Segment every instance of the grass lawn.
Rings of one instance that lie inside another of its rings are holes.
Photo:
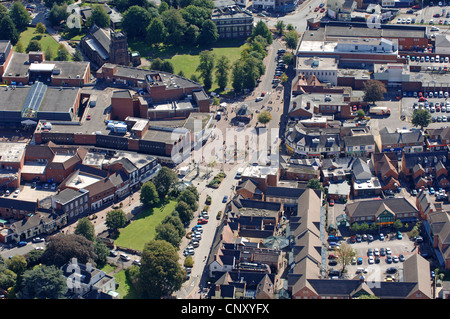
[[[122,271],[117,272],[114,276],[116,283],[119,284],[118,289],[116,290],[120,295],[120,299],[137,299],[138,297],[133,286],[128,280],[126,277],[125,270],[120,270]]]
[[[57,55],[56,54],[58,46],[58,42],[52,37],[47,33],[42,35],[37,33],[35,33],[35,27],[28,27],[27,30],[23,31],[20,35],[19,41],[22,45],[25,51],[29,43],[33,38],[38,37],[36,38],[37,40],[40,36],[39,42],[41,46],[43,52],[45,52],[48,47],[50,47],[50,49],[53,53],[55,57]]]
[[[120,230],[120,234],[114,243],[118,246],[125,247],[137,250],[143,250],[145,243],[146,243],[154,238],[156,234],[156,228],[166,216],[172,213],[176,205],[176,201],[170,201],[163,208],[159,207],[149,209],[142,213],[126,227]]]
[[[162,59],[171,61],[174,67],[174,73],[177,74],[182,70],[186,78],[190,78],[194,73],[199,77],[199,73],[195,71],[199,64],[199,53],[204,50],[211,50],[217,59],[223,56],[227,56],[232,64],[239,59],[242,51],[246,45],[242,40],[221,40],[220,44],[217,44],[211,48],[204,47],[162,46],[158,48],[150,48],[146,43],[129,41],[129,45],[132,51],[139,51],[142,57],[146,58],[150,61],[158,57]],[[214,91],[218,89],[215,79],[211,91]],[[231,75],[230,79],[228,87],[231,87]]]

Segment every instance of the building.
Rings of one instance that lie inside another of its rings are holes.
[[[357,2],[354,0],[331,0],[333,1],[328,1],[326,6],[327,10],[327,16],[335,20],[342,21],[350,21],[352,17],[351,15],[354,10],[355,10],[357,6]]]
[[[393,132],[387,128],[383,128],[379,135],[375,136],[376,141],[378,150],[383,153],[390,152],[395,152],[400,159],[403,152],[409,153],[410,152],[423,152],[424,148],[424,144],[425,138],[423,134],[420,130],[414,131],[399,131]]]
[[[374,176],[373,175],[369,166],[370,164],[361,158],[356,158],[352,166],[352,183],[353,195],[361,197],[371,196],[375,196],[381,194],[382,188],[379,181],[378,177]]]
[[[104,29],[97,26],[93,25],[86,36],[81,39],[80,43],[82,51],[88,58],[94,64],[99,68],[105,63],[112,63],[126,66],[130,65],[131,58],[131,54],[128,49],[127,35],[122,32],[116,32],[111,29]]]
[[[346,136],[342,139],[344,140],[345,153],[348,156],[368,156],[375,151],[375,140],[373,134],[355,134],[350,136]]]
[[[72,260],[61,267],[64,276],[67,277],[68,289],[68,295],[74,298],[93,299],[103,298],[108,299],[118,299],[119,295],[115,292],[116,286],[115,278],[106,274],[105,272],[95,268],[89,263],[83,264],[78,262],[76,258],[72,258]]]
[[[338,66],[335,58],[303,57],[299,57],[296,61],[296,71],[297,75],[301,74],[308,78],[310,76],[314,76],[321,82],[333,86],[337,86]]]
[[[250,36],[253,29],[253,15],[248,11],[244,9],[237,5],[228,5],[224,6],[216,6],[213,10],[211,18],[216,25],[220,37],[225,39],[230,38],[241,38],[245,39]]]
[[[394,222],[398,219],[403,223],[412,222],[416,222],[419,217],[419,212],[416,207],[412,205],[409,201],[404,198],[384,198],[386,199],[374,200],[364,200],[348,204],[346,206],[344,211],[348,218],[350,224],[356,223],[360,224],[365,223],[371,224],[374,223],[382,227],[387,227],[392,226]]]
[[[76,220],[82,216],[84,216],[90,212],[89,205],[89,194],[85,189],[76,190],[67,188],[54,195],[51,199],[51,205],[52,209],[53,209],[61,214],[65,214],[67,218],[68,222]]]

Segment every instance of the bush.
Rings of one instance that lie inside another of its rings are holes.
[[[211,200],[212,200],[211,196],[208,195],[205,202],[207,205],[211,205]]]

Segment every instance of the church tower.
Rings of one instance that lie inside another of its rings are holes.
[[[130,55],[128,49],[127,36],[122,32],[114,32],[112,29],[110,35],[111,39],[110,46],[110,62],[116,64],[122,65],[129,66],[130,62]]]

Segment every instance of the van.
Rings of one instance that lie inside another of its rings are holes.
[[[239,122],[238,126],[240,127],[244,127],[245,125],[245,123],[241,122]]]
[[[443,91],[439,91],[439,98],[443,98],[444,96],[444,95]]]
[[[244,170],[244,168],[239,168],[236,174],[236,178],[238,179],[241,178],[242,174]]]

